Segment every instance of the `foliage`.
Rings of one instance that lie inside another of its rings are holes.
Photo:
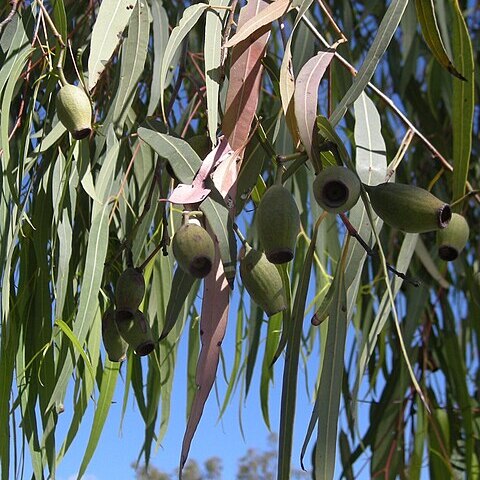
[[[145,422],[144,460],[148,464],[153,447],[161,442],[168,426],[171,393],[179,338],[188,335],[187,425],[179,456],[182,469],[215,378],[227,322],[237,310],[236,349],[222,353],[232,364],[221,411],[224,415],[235,389],[247,396],[254,369],[261,369],[260,403],[265,423],[269,426],[269,393],[274,380],[272,361],[284,366],[276,475],[282,480],[290,477],[298,370],[308,366],[307,385],[315,385],[311,422],[307,429],[302,459],[312,436],[316,437],[313,475],[318,479],[333,478],[339,455],[344,477],[354,478],[367,463],[371,476],[420,478],[426,468],[432,478],[479,477],[480,453],[479,339],[480,277],[478,260],[480,151],[478,68],[480,64],[479,10],[476,2],[455,0],[379,2],[252,0],[245,4],[226,0],[197,3],[147,0],[14,0],[0,5],[0,145],[2,173],[0,184],[0,449],[1,477],[21,476],[21,462],[27,448],[35,479],[50,477],[74,441],[88,405],[95,399],[94,423],[78,476],[82,476],[98,445],[119,377],[124,384],[123,413],[132,396]],[[382,223],[372,210],[364,187],[359,202],[344,216],[325,215],[313,199],[312,184],[316,173],[337,162],[356,172],[364,184],[375,185],[389,179],[426,188],[468,219],[471,238],[458,259],[448,264],[438,258],[435,233],[407,234]],[[252,303],[238,278],[237,236],[260,249],[254,212],[268,186],[281,182],[293,195],[302,220],[293,262],[280,266],[288,307],[262,323],[262,312]],[[143,360],[130,349],[125,363],[109,361],[102,346],[102,316],[115,302],[115,286],[122,271],[131,266],[141,269],[147,288],[140,307],[151,327],[156,348]],[[169,240],[181,224],[183,210],[193,211],[215,241],[216,252],[210,275],[198,281],[176,267]],[[71,82],[86,88],[93,106],[93,131],[67,132],[57,116],[55,100],[61,85]],[[56,433],[60,413],[70,416],[65,439]],[[366,429],[359,428],[359,415],[369,419]]]

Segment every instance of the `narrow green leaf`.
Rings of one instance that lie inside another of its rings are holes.
[[[452,117],[453,135],[453,159],[452,202],[464,196],[469,166],[472,144],[473,118],[475,105],[474,84],[475,86],[473,49],[468,30],[458,0],[451,0],[454,10],[453,31],[453,59],[466,81],[453,79],[453,95],[452,99],[453,109]],[[462,209],[462,202],[453,206],[455,212],[460,213]]]
[[[193,276],[185,272],[181,268],[177,268],[173,276],[170,296],[167,305],[165,315],[165,322],[160,337],[160,341],[167,337],[177,321],[182,317],[186,306],[186,300],[196,280]]]
[[[232,369],[227,388],[217,421],[220,420],[225,412],[232,394],[237,383],[242,351],[244,318],[244,314],[242,304],[240,303],[237,315],[236,328],[234,357]]]
[[[100,393],[92,424],[92,428],[88,443],[79,469],[78,478],[82,477],[86,470],[90,462],[97,447],[112,401],[119,372],[120,362],[112,362],[106,358],[100,389]]]
[[[294,425],[296,400],[299,355],[306,301],[309,285],[319,223],[317,222],[314,228],[310,243],[304,261],[299,283],[294,300],[291,319],[292,324],[291,333],[288,339],[286,353],[282,387],[282,393],[280,419],[278,468],[277,469],[279,479],[288,479],[290,476],[290,471]]]
[[[79,341],[68,325],[61,319],[57,319],[55,323],[60,329],[68,338],[71,342],[74,348],[82,358],[89,373],[93,384],[95,377],[93,368],[91,364],[90,360],[83,349]]]
[[[282,321],[282,315],[278,313],[269,318],[265,344],[260,383],[260,401],[263,418],[268,429],[270,430],[269,405],[269,391],[270,387],[273,382],[273,374],[272,361],[277,348],[280,336]]]
[[[347,109],[358,97],[365,88],[372,77],[380,60],[388,47],[392,38],[396,31],[409,0],[392,0],[382,20],[375,38],[369,50],[363,63],[353,81],[352,85],[339,103],[330,117],[330,121],[333,126],[337,125],[346,113]]]
[[[457,70],[446,52],[444,44],[439,30],[435,13],[435,8],[433,0],[416,0],[415,3],[418,20],[425,40],[430,50],[439,64],[454,76],[462,80],[466,80],[458,70]]]
[[[189,417],[194,398],[198,387],[196,381],[196,372],[198,357],[200,349],[200,334],[199,330],[198,313],[192,317],[189,327],[188,346],[187,382],[187,401],[186,418]]]
[[[208,5],[203,3],[199,3],[191,5],[185,9],[179,23],[172,31],[165,49],[160,76],[160,86],[162,111],[165,115],[164,100],[164,91],[166,87],[166,80],[169,71],[177,67],[171,63],[176,53],[181,46],[183,41],[190,31],[196,24],[203,13],[208,7]]]
[[[128,35],[122,48],[122,54],[120,74],[120,81],[116,91],[114,106],[113,121],[117,131],[121,131],[129,109],[132,104],[139,84],[139,80],[144,68],[147,54],[150,24],[149,19],[149,12],[148,3],[138,0],[128,23]]]
[[[329,313],[327,337],[323,357],[328,360],[323,361],[319,387],[311,421],[316,419],[318,413],[318,426],[317,441],[315,451],[315,479],[320,480],[330,480],[333,476],[335,467],[338,419],[344,363],[344,358],[347,324],[347,299],[344,278],[343,266],[340,262],[333,282],[337,284]],[[305,451],[306,444],[302,450],[302,457]],[[308,442],[308,437],[304,440]]]
[[[118,45],[122,39],[124,30],[128,23],[133,12],[132,0],[103,0],[100,6],[96,20],[93,27],[90,45],[90,55],[88,61],[88,85],[89,91],[93,89]]]
[[[168,40],[168,36],[169,26],[167,13],[160,0],[154,0],[151,5],[153,38],[153,55],[154,55],[152,80],[150,97],[148,106],[147,115],[150,116],[154,113],[160,100],[162,90],[161,89],[160,80],[162,64],[165,50]]]
[[[223,29],[223,23],[227,14],[227,9],[216,10],[210,9],[206,12],[204,49],[205,69],[205,82],[207,102],[209,136],[213,146],[217,144],[217,130],[219,122],[219,95],[221,76],[222,43]],[[224,7],[229,6],[229,0],[209,0],[209,5]]]
[[[64,2],[64,0],[52,0],[53,14],[53,18],[55,26],[60,34],[65,44],[67,43],[67,20]]]

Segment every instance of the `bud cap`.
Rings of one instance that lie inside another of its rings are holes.
[[[128,310],[134,313],[140,305],[144,297],[145,291],[145,283],[143,275],[140,269],[129,267],[118,278],[115,291],[115,295],[116,305],[118,310]]]
[[[415,186],[396,183],[384,183],[374,186],[364,185],[369,195],[371,206],[380,218],[390,226],[409,233],[422,233],[439,230],[446,227],[450,221],[452,214],[450,206],[426,190]]]
[[[210,273],[215,257],[215,247],[212,239],[209,233],[202,227],[194,223],[186,223],[180,227],[173,237],[172,245],[173,253],[177,261],[180,268],[193,276],[197,278],[203,278]]]
[[[248,245],[243,247],[240,253],[240,275],[244,286],[255,303],[269,316],[284,310],[287,308],[286,294],[283,285],[282,278],[277,266],[268,261],[264,253],[254,249]]]
[[[155,346],[155,344],[150,326],[144,314],[139,309],[134,313],[127,311],[117,310],[116,312],[115,319],[119,333],[128,344],[133,348],[135,353],[140,356],[145,356],[152,352]]]
[[[440,258],[445,261],[451,261],[455,260],[466,245],[468,241],[470,230],[467,222],[465,218],[457,213],[453,213],[451,220],[447,227],[441,230],[437,231],[437,237],[438,253]]]
[[[277,264],[286,263],[293,259],[296,241],[300,228],[300,215],[294,199],[291,193],[284,187],[280,185],[272,185],[264,194],[258,206],[256,214],[257,220],[257,229],[261,245],[265,252],[267,259],[271,262]]]
[[[89,97],[82,88],[71,84],[62,86],[56,97],[56,105],[58,118],[71,134],[74,139],[79,140],[89,136],[92,130],[91,126],[92,114],[92,109]]]
[[[111,308],[104,313],[102,320],[102,338],[104,346],[108,356],[109,360],[116,362],[121,362],[125,360],[128,347],[127,343],[121,336],[118,330],[115,320],[115,311]]]

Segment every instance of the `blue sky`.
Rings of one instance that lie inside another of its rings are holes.
[[[213,388],[191,447],[190,458],[201,461],[213,456],[221,457],[223,464],[223,479],[235,478],[237,461],[249,448],[268,449],[267,438],[269,433],[261,414],[258,391],[259,383],[260,363],[256,368],[248,397],[241,407],[242,422],[245,440],[243,440],[239,424],[239,391],[235,394],[222,420],[217,423],[219,408]],[[143,442],[143,420],[131,396],[127,410],[121,435],[119,431],[124,386],[123,381],[119,379],[112,406],[97,450],[87,470],[87,480],[105,480],[113,478],[123,479],[134,478],[134,473],[130,466],[137,457]],[[172,406],[169,428],[160,448],[153,455],[152,462],[157,468],[170,472],[177,468],[186,421],[185,417],[186,399],[185,380],[187,345],[186,334],[181,339],[172,396]],[[92,403],[84,420],[77,438],[58,469],[57,480],[73,480],[78,469],[87,443],[93,416]],[[293,463],[298,469],[300,451],[312,407],[308,398],[300,374]],[[277,363],[275,371],[275,383],[270,395],[270,410],[272,430],[278,431],[283,363],[283,357]],[[236,312],[231,308],[228,327],[223,349],[228,370],[231,369]],[[217,374],[217,386],[221,400],[226,387],[222,374]],[[70,420],[66,417],[64,426],[59,418],[59,440],[64,434]],[[266,330],[264,327],[261,334],[265,335]]]

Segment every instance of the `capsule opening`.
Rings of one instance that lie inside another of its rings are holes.
[[[458,256],[459,252],[456,248],[449,245],[443,245],[439,247],[438,252],[440,258],[445,261],[451,261],[455,260]]]
[[[137,348],[133,351],[139,356],[145,356],[149,354],[154,350],[155,344],[153,341],[149,340],[145,342],[136,347]]]
[[[198,256],[194,257],[189,267],[189,271],[191,275],[197,278],[203,278],[209,274],[211,270],[212,266],[212,261],[209,257],[203,256]]]
[[[452,217],[452,213],[450,205],[446,204],[441,207],[441,208],[439,212],[439,224],[440,228],[446,228],[448,225]]]
[[[326,183],[323,189],[322,193],[323,199],[326,205],[332,208],[336,208],[341,206],[347,201],[349,193],[349,189],[343,182],[336,180],[331,181]]]
[[[133,312],[128,310],[117,310],[115,314],[115,319],[117,322],[133,321],[134,317],[135,316]]]
[[[73,131],[72,133],[72,137],[76,140],[80,140],[89,136],[92,131],[92,129],[90,128],[84,128],[82,129]]]
[[[293,250],[283,248],[285,249],[280,249],[271,251],[267,253],[266,254],[267,258],[271,263],[275,264],[279,264],[286,263],[292,260],[294,255]]]

